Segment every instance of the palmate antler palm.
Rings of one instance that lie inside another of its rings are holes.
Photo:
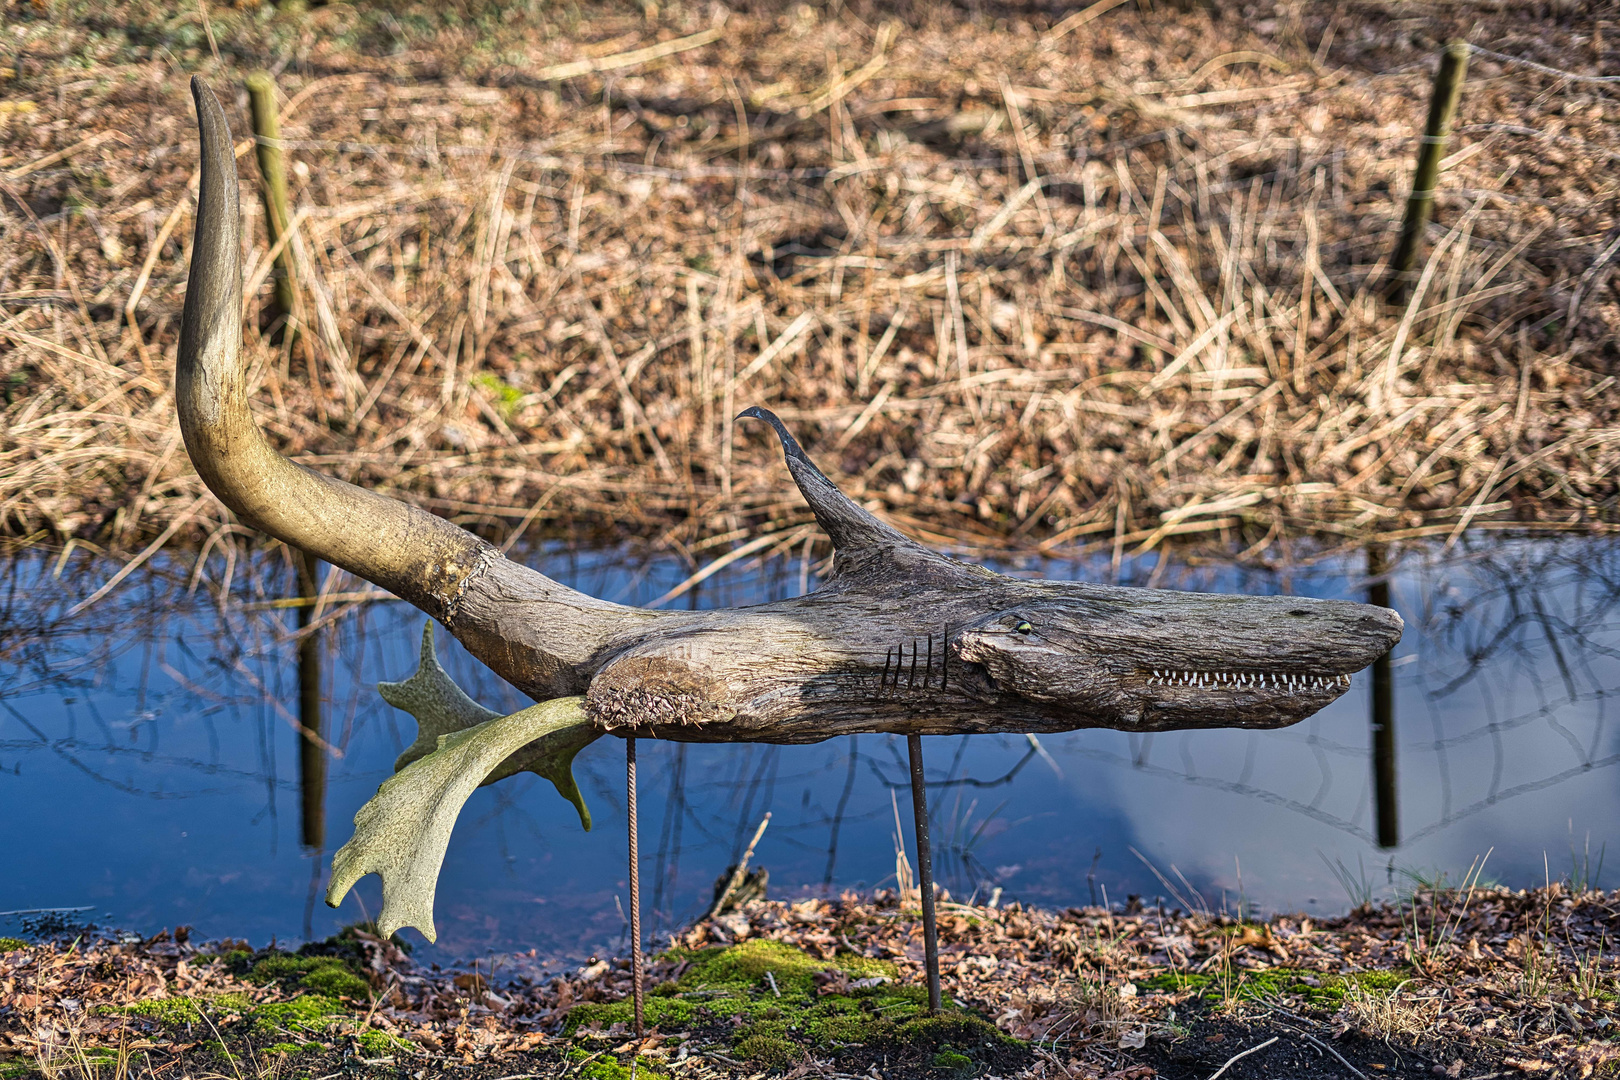
[[[750,408],[780,436],[788,470],[836,550],[831,575],[807,596],[747,608],[691,612],[651,611],[608,603],[567,588],[441,518],[286,461],[267,444],[253,420],[241,351],[242,291],[237,179],[230,135],[220,103],[200,80],[192,80],[203,146],[195,241],[182,330],[176,396],[187,449],[202,479],[243,521],[397,594],[432,616],[484,663],[540,704],[497,718],[457,691],[432,660],[430,637],[418,676],[383,692],[418,717],[422,732],[393,777],[356,817],[357,835],[335,858],[331,902],[366,872],[384,877],[383,930],[413,925],[432,937],[432,891],[456,813],[478,783],[527,768],[545,775],[579,806],[568,764],[580,748],[602,733],[664,740],[804,743],[860,731],[906,734],[911,751],[932,995],[938,1001],[919,735],[1058,731],[1086,727],[1147,731],[1194,727],[1278,727],[1308,717],[1344,692],[1351,676],[1399,640],[1402,620],[1391,610],[1342,601],[1198,594],[1009,578],[925,549],[846,497],[816,466],[774,414]]]

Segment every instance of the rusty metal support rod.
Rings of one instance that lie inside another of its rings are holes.
[[[626,754],[629,883],[630,901],[631,960],[633,988],[634,1031],[639,1038],[644,1034],[644,997],[640,902],[636,762],[636,740],[633,736],[625,738]]]
[[[914,812],[914,824],[924,930],[925,961],[930,1014],[937,1013],[941,1006],[938,942],[925,779],[920,735],[910,733],[907,738]]]

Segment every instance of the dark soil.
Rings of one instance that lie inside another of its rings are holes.
[[[1344,1080],[1351,1075],[1345,1063],[1372,1077],[1407,1077],[1444,1075],[1471,1078],[1501,1070],[1501,1054],[1484,1052],[1477,1046],[1446,1040],[1425,1040],[1421,1051],[1403,1043],[1375,1038],[1351,1031],[1337,1038],[1322,1024],[1258,1012],[1244,1020],[1221,1014],[1216,1008],[1199,1005],[1185,1016],[1186,1035],[1177,1041],[1152,1041],[1135,1055],[1138,1062],[1152,1067],[1163,1080],[1205,1080],[1230,1060],[1222,1080],[1285,1076],[1295,1080]],[[1461,1069],[1449,1071],[1460,1062]]]

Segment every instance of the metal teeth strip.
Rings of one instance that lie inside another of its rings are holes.
[[[1152,669],[1148,672],[1147,685],[1154,686],[1203,689],[1280,691],[1286,693],[1319,692],[1349,688],[1352,676],[1344,674],[1322,676],[1291,673],[1275,673],[1166,669]]]

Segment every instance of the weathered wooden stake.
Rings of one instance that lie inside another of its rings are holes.
[[[644,1034],[644,1008],[643,965],[641,938],[636,761],[636,739],[628,736],[625,740],[626,750],[629,877],[634,1029],[638,1038]]]
[[[1466,75],[1469,47],[1465,41],[1452,41],[1441,55],[1434,81],[1428,117],[1419,150],[1412,189],[1407,202],[1401,233],[1391,264],[1393,277],[1389,293],[1390,299],[1398,299],[1409,289],[1426,227],[1431,218],[1434,198],[1451,123],[1458,104]]]
[[[288,231],[290,224],[285,166],[280,144],[279,122],[273,77],[267,72],[259,71],[247,76],[245,84],[250,96],[253,127],[256,135],[256,154],[263,181],[262,188],[269,244],[273,249]],[[293,253],[289,243],[282,246],[272,277],[273,289],[272,326],[279,322],[282,333],[289,328],[295,301],[295,277],[293,267]]]
[[[925,779],[920,734],[909,734],[907,740],[914,811],[914,825],[918,865],[918,877],[923,917],[926,972],[930,1013],[938,1013],[941,1003],[937,927],[935,909]]]

